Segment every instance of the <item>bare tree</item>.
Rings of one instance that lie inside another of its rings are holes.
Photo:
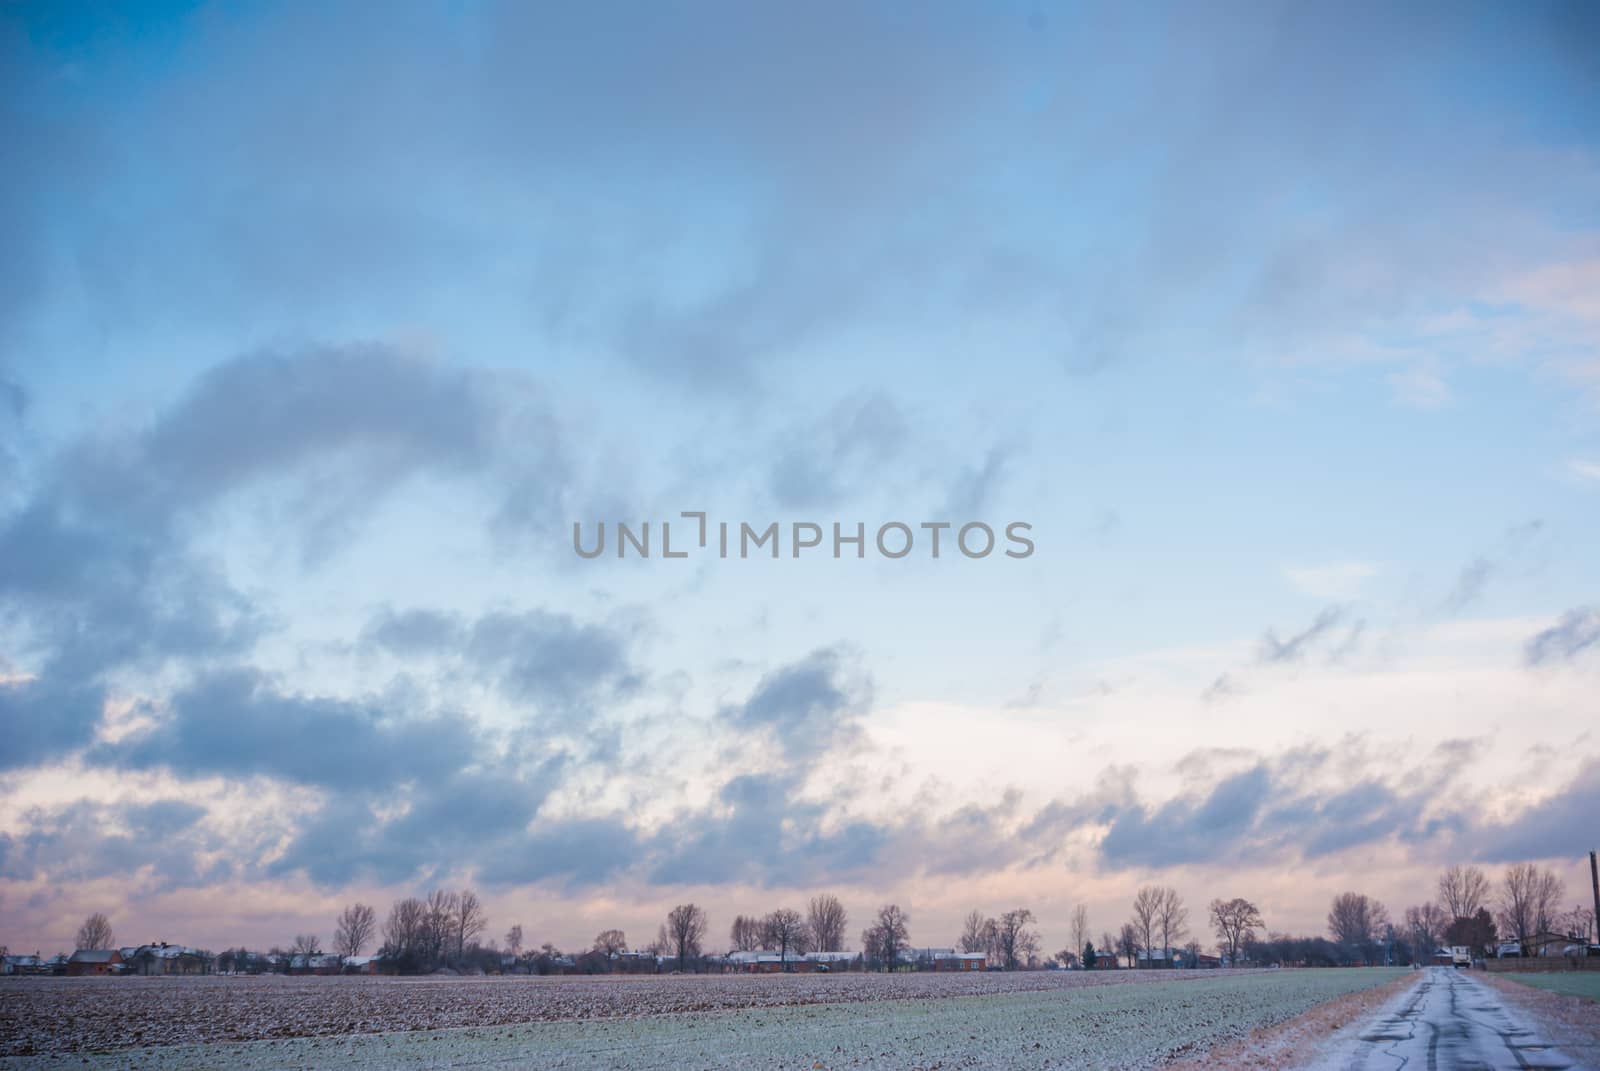
[[[423,958],[431,962],[441,961],[452,948],[458,902],[456,894],[443,890],[431,891],[425,903],[425,921],[423,946],[421,950]]]
[[[1219,938],[1219,942],[1228,955],[1230,966],[1237,966],[1239,949],[1249,935],[1264,925],[1259,909],[1250,901],[1237,897],[1227,901],[1215,899],[1209,904],[1209,913],[1212,925]]]
[[[1592,908],[1579,904],[1564,916],[1563,923],[1568,935],[1580,941],[1587,942],[1592,940],[1591,936],[1595,928],[1595,913]]]
[[[1387,911],[1381,903],[1361,893],[1347,892],[1334,897],[1327,919],[1329,936],[1356,956],[1368,957],[1373,945],[1380,941],[1389,922]]]
[[[357,902],[347,906],[340,915],[336,923],[334,939],[334,951],[343,958],[358,956],[374,935],[376,926],[375,911],[371,906]]]
[[[1486,906],[1490,890],[1490,883],[1484,872],[1479,867],[1452,865],[1441,874],[1437,884],[1439,899],[1445,911],[1449,913],[1451,922],[1458,918],[1472,918],[1480,907]]]
[[[1089,927],[1088,910],[1086,904],[1078,903],[1072,912],[1070,928],[1072,941],[1071,948],[1075,955],[1081,956],[1084,948],[1090,939],[1089,935],[1090,931]]]
[[[1014,970],[1028,959],[1032,951],[1037,949],[1037,934],[1028,927],[1036,920],[1030,909],[1020,907],[1002,914],[996,925],[997,948],[1003,967],[1008,970]]]
[[[520,957],[524,940],[523,928],[520,923],[512,926],[507,932],[504,939],[508,950],[513,957]]]
[[[745,952],[754,951],[760,948],[762,940],[761,927],[761,920],[740,914],[736,916],[730,930],[730,942],[732,950]]]
[[[308,934],[297,934],[290,947],[290,953],[297,955],[314,955],[319,953],[319,940],[316,935]]]
[[[1498,902],[1500,923],[1508,935],[1515,935],[1520,945],[1536,934],[1550,929],[1555,925],[1560,901],[1565,898],[1564,883],[1554,871],[1545,870],[1532,863],[1522,863],[1508,867],[1502,880]]]
[[[692,903],[675,906],[669,913],[665,927],[665,936],[671,949],[678,960],[679,970],[685,970],[689,959],[700,954],[701,944],[707,928],[707,915],[703,909]]]
[[[1164,889],[1156,886],[1145,886],[1138,890],[1133,905],[1132,924],[1137,933],[1141,949],[1148,951],[1153,949],[1159,931],[1164,899]]]
[[[1141,945],[1141,936],[1135,924],[1131,922],[1124,924],[1115,941],[1115,947],[1118,952],[1127,959],[1130,968],[1136,966],[1138,953],[1142,947],[1149,947]]]
[[[1405,912],[1405,925],[1412,947],[1412,958],[1414,962],[1422,962],[1431,957],[1443,940],[1445,931],[1453,920],[1447,917],[1447,910],[1430,901],[1421,905],[1407,908]]]
[[[987,938],[985,932],[985,926],[988,921],[981,911],[974,909],[964,919],[962,932],[958,940],[960,951],[968,954],[987,950]]]
[[[831,952],[843,950],[848,919],[844,906],[837,896],[830,894],[822,894],[812,898],[808,906],[808,925],[816,951]]]
[[[1188,936],[1188,910],[1177,890],[1170,886],[1162,889],[1157,919],[1162,938],[1162,945],[1166,956],[1170,961],[1171,951],[1176,944]]]
[[[459,960],[468,947],[476,943],[477,939],[487,928],[487,918],[482,903],[474,891],[468,889],[456,894],[456,909],[453,920],[454,953]]]
[[[384,948],[387,955],[400,959],[420,960],[427,958],[428,930],[428,909],[424,901],[416,898],[408,898],[394,902],[383,928]]]
[[[909,942],[909,915],[896,904],[886,904],[881,907],[873,924],[863,932],[862,937],[865,957],[881,964],[885,970],[895,970],[902,952]]]
[[[802,945],[807,939],[804,919],[798,911],[784,908],[773,911],[761,921],[764,944],[779,951],[781,967],[786,970],[788,953]]]
[[[612,961],[628,948],[624,931],[614,928],[601,931],[596,937],[593,945],[594,951],[604,955],[608,961]]]
[[[114,946],[115,938],[109,919],[104,913],[96,912],[86,918],[76,934],[76,948],[88,950],[104,950]]]

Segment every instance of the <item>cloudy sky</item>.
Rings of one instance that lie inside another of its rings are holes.
[[[579,948],[609,925],[645,942],[673,902],[706,904],[718,947],[732,917],[839,892],[857,930],[885,899],[906,906],[917,943],[950,943],[966,910],[1031,905],[1052,951],[1081,900],[1096,932],[1118,927],[1140,882],[1170,881],[1191,900],[1251,896],[1274,929],[1320,932],[1329,897],[1353,885],[1403,910],[1448,862],[1548,861],[1580,900],[1600,797],[1600,32],[1593,5],[999,5],[486,4],[5,6],[0,12],[0,937],[14,949],[65,949],[85,913],[106,910],[122,939],[265,946],[331,928],[338,906],[467,883],[483,891],[494,935],[521,921],[532,941]],[[578,558],[571,525],[672,520],[685,510],[750,524],[1030,523],[1032,556],[792,557]]]

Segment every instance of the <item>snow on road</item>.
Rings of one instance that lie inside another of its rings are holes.
[[[1498,992],[1466,971],[1437,967],[1426,970],[1415,984],[1385,1004],[1373,1017],[1334,1041],[1330,1048],[1310,1065],[1308,1071],[1432,1071],[1524,1069],[1598,1071],[1558,1050],[1534,1021],[1502,999]]]

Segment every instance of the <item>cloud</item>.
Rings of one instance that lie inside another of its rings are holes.
[[[1443,604],[1446,611],[1457,613],[1477,602],[1493,579],[1521,557],[1544,528],[1543,520],[1535,519],[1506,529],[1492,552],[1476,556],[1463,566]]]
[[[1567,465],[1569,471],[1582,480],[1594,482],[1600,482],[1600,461],[1595,461],[1577,458],[1568,460]]]
[[[1340,607],[1331,606],[1323,609],[1306,629],[1280,640],[1275,631],[1270,629],[1263,635],[1258,655],[1258,662],[1265,664],[1291,663],[1300,660],[1309,649],[1330,632],[1344,619],[1345,613]]]
[[[382,699],[351,700],[297,694],[280,690],[275,680],[253,669],[214,671],[172,695],[152,725],[90,750],[92,762],[130,769],[165,769],[187,778],[218,775],[266,777],[297,784],[372,794],[389,785],[443,780],[480,758],[485,745],[476,724],[460,715],[410,712]]]
[[[1300,748],[1261,758],[1210,787],[1177,796],[1157,806],[1132,801],[1114,809],[1099,847],[1100,856],[1113,868],[1154,867],[1207,862],[1219,865],[1261,865],[1333,855],[1357,847],[1390,842],[1425,842],[1445,828],[1459,827],[1463,820],[1439,802],[1438,795],[1450,783],[1458,766],[1435,756],[1417,768],[1376,771],[1356,740],[1348,740],[1333,748]],[[1349,770],[1370,770],[1352,781]]]
[[[1237,842],[1252,830],[1271,788],[1269,772],[1259,766],[1222,780],[1208,795],[1194,799],[1175,799],[1153,810],[1137,804],[1116,814],[1098,848],[1102,856],[1113,866],[1138,865],[1174,865],[1205,860],[1237,851]]]
[[[373,618],[362,632],[362,644],[408,661],[428,657],[454,661],[469,671],[471,678],[493,680],[503,695],[517,704],[531,704],[546,716],[572,724],[586,721],[599,705],[637,693],[645,677],[632,661],[633,629],[579,622],[567,614],[538,610],[489,612],[469,622],[456,615],[435,610],[417,609],[396,612],[388,608]]]
[[[1528,665],[1535,666],[1554,661],[1570,661],[1584,651],[1600,643],[1600,608],[1584,607],[1568,611],[1556,624],[1539,632],[1526,643],[1524,655]]]
[[[1453,401],[1453,393],[1448,384],[1435,369],[1424,365],[1416,365],[1390,375],[1388,380],[1398,400],[1414,408],[1426,410],[1442,408]]]
[[[16,629],[39,690],[63,697],[131,666],[151,670],[192,659],[243,655],[268,627],[264,613],[195,542],[219,509],[245,491],[292,488],[277,532],[311,559],[326,555],[407,478],[433,471],[473,480],[488,474],[506,499],[496,521],[526,530],[552,525],[566,483],[555,430],[537,392],[519,377],[452,368],[376,344],[246,354],[211,368],[146,428],[98,433],[71,443],[46,465],[25,501],[0,516],[0,626]],[[67,749],[84,741],[83,702],[74,701],[39,716],[63,721],[59,728],[22,726],[15,736],[30,759],[47,758],[46,745]],[[6,700],[7,719],[22,719],[19,695]]]
[[[534,610],[521,613],[493,613],[480,618],[473,627],[465,649],[468,656],[481,670],[497,674],[502,690],[514,698],[532,702],[549,711],[570,714],[603,699],[630,694],[639,688],[643,676],[629,662],[629,638],[620,632],[597,625],[576,623],[570,616]]]
[[[55,679],[22,678],[0,681],[0,771],[35,765],[57,755],[86,746],[92,740],[102,715],[106,697],[102,686],[90,683],[68,684]]]
[[[1202,700],[1208,703],[1219,702],[1238,694],[1240,687],[1230,673],[1223,673],[1216,677],[1201,694]]]
[[[959,470],[952,480],[947,499],[938,515],[953,518],[974,518],[983,517],[997,490],[1003,483],[1010,469],[1014,466],[1018,452],[1017,447],[994,445],[985,452],[980,462]]]
[[[859,492],[865,486],[877,480],[906,447],[907,423],[895,403],[879,393],[843,400],[822,420],[788,430],[777,445],[768,480],[774,500],[785,509],[803,509],[834,504]]]
[[[53,807],[35,806],[24,812],[14,830],[0,831],[0,877],[24,882],[40,878],[52,883],[65,881],[88,882],[103,878],[119,878],[129,890],[158,891],[189,887],[202,887],[227,878],[232,872],[232,861],[218,854],[226,849],[226,843],[202,824],[207,812],[200,806],[178,798],[141,802],[102,803],[84,799]]]
[[[1505,820],[1495,821],[1480,817],[1462,842],[1470,846],[1476,858],[1491,862],[1509,862],[1530,859],[1572,858],[1593,844],[1594,816],[1600,813],[1600,760],[1591,759],[1585,762],[1573,779],[1542,800]]]
[[[527,829],[567,770],[567,758],[558,755],[527,766],[488,760],[479,766],[448,771],[404,785],[380,786],[379,791],[353,786],[333,795],[294,830],[283,851],[264,870],[275,877],[300,872],[323,887],[336,887],[372,877],[388,885],[408,881],[442,881],[451,875],[474,871],[503,876],[514,872],[513,859],[528,867],[543,866],[550,877],[560,872],[548,859],[537,859]]]
[[[362,634],[362,645],[377,647],[401,658],[435,655],[459,646],[465,640],[465,629],[456,615],[434,610],[414,609],[398,612],[387,609],[368,623]]]
[[[1283,568],[1284,574],[1298,591],[1321,599],[1349,600],[1358,596],[1366,581],[1377,574],[1378,568],[1374,563],[1362,561],[1340,561],[1310,566],[1291,566]]]
[[[820,649],[805,658],[762,676],[748,700],[722,709],[722,722],[737,730],[758,733],[777,742],[784,760],[795,762],[814,759],[832,749],[856,731],[856,723],[871,701],[871,681],[853,673],[845,655],[837,649]]]

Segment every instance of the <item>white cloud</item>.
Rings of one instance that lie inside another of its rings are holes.
[[[1307,566],[1287,566],[1282,570],[1292,586],[1304,594],[1327,599],[1349,599],[1357,596],[1365,582],[1378,572],[1378,565],[1363,561],[1340,561]]]
[[[1453,400],[1453,394],[1447,382],[1434,370],[1424,367],[1417,367],[1389,375],[1387,379],[1398,401],[1413,408],[1426,409],[1442,408]]]
[[[1600,461],[1580,459],[1570,459],[1567,464],[1569,471],[1582,480],[1600,482]]]

